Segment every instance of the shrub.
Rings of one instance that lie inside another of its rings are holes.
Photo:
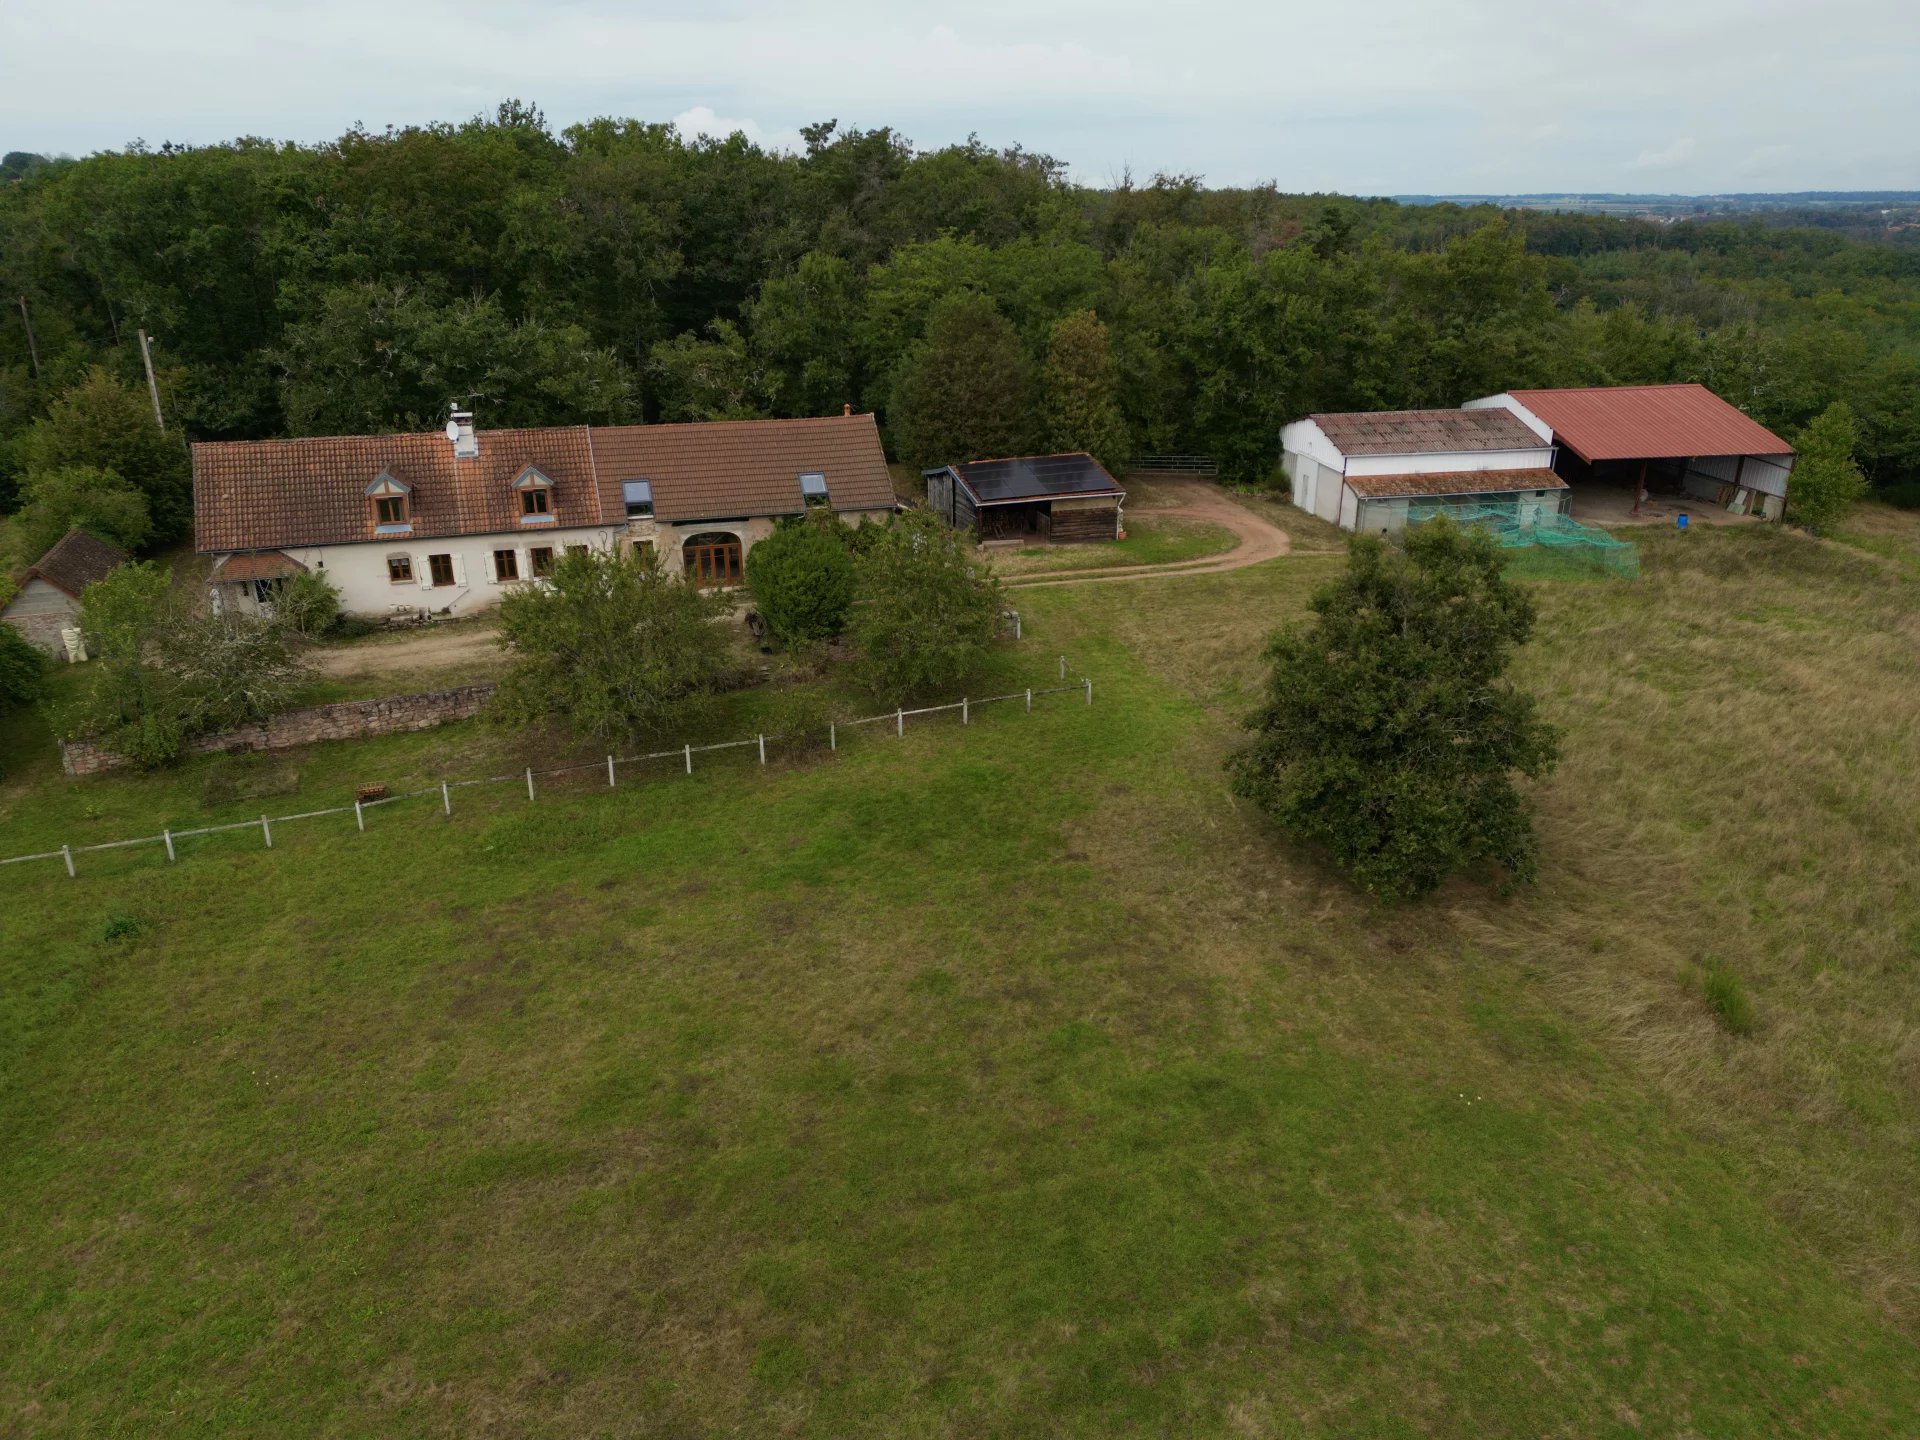
[[[1867,482],[1854,457],[1859,438],[1858,423],[1846,402],[1834,401],[1796,437],[1797,458],[1788,481],[1787,517],[1817,533],[1836,525],[1854,504],[1867,495]]]
[[[130,551],[136,550],[146,541],[151,530],[148,500],[139,489],[113,471],[81,466],[64,466],[29,474],[21,490],[21,508],[14,521],[13,547],[21,563],[30,564],[75,526]]]
[[[825,527],[847,529],[827,511],[824,525],[812,518],[784,522],[747,553],[745,579],[774,639],[790,648],[830,638],[843,630],[855,587],[854,559],[849,545]]]
[[[38,699],[42,691],[47,661],[47,655],[12,625],[0,622],[0,715],[25,708]]]
[[[305,640],[315,640],[337,631],[341,626],[340,593],[326,574],[318,571],[304,571],[283,581],[274,601],[274,620]]]
[[[849,629],[858,653],[855,673],[868,690],[891,703],[961,679],[978,665],[999,634],[1003,601],[998,581],[973,563],[971,540],[922,509],[899,517],[858,563],[857,604]]]
[[[1265,652],[1272,665],[1265,704],[1246,722],[1257,738],[1228,761],[1235,793],[1254,801],[1296,836],[1319,844],[1366,890],[1389,899],[1412,899],[1431,892],[1452,872],[1478,862],[1495,861],[1515,881],[1535,879],[1538,859],[1529,813],[1512,775],[1544,776],[1558,758],[1555,731],[1535,716],[1534,700],[1503,679],[1511,651],[1530,636],[1535,616],[1528,597],[1503,577],[1501,553],[1490,538],[1439,518],[1408,533],[1402,550],[1371,536],[1352,540],[1347,574],[1312,597],[1313,622],[1276,634]]]
[[[496,722],[517,726],[557,717],[581,734],[611,742],[683,722],[715,688],[728,657],[728,636],[715,621],[729,603],[668,575],[651,552],[637,550],[623,557],[596,551],[566,554],[554,567],[546,587],[514,587],[500,605],[500,631],[512,659],[490,709]]]

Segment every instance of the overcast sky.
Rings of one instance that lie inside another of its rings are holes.
[[[762,143],[797,146],[799,125],[830,117],[861,128],[892,125],[926,148],[978,136],[1057,155],[1090,184],[1165,171],[1200,173],[1213,185],[1275,180],[1286,190],[1400,193],[1920,188],[1920,0],[1315,0],[1314,4],[1103,0],[788,3],[448,0],[0,0],[0,149],[79,154],[140,139],[208,143],[247,134],[309,142],[333,137],[357,120],[372,128],[464,118],[511,95],[537,102],[556,127],[604,113],[678,122],[684,130],[743,131]]]

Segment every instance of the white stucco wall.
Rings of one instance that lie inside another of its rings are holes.
[[[79,602],[36,575],[28,581],[0,612],[0,621],[11,624],[37,646],[56,655],[64,655],[60,634],[62,628],[78,624]]]
[[[1310,457],[1320,464],[1338,471],[1342,468],[1343,456],[1314,420],[1304,419],[1284,426],[1281,431],[1281,447],[1283,451]]]
[[[1449,473],[1489,470],[1551,468],[1553,451],[1551,445],[1542,447],[1505,451],[1473,451],[1353,456],[1347,458],[1345,468],[1347,474],[1356,476]]]

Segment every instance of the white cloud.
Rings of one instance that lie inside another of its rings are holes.
[[[709,106],[699,105],[690,108],[673,117],[672,125],[685,138],[703,137],[724,140],[736,133],[744,135],[747,140],[764,149],[794,152],[804,151],[805,143],[798,130],[769,130],[750,118],[734,119],[722,118]]]
[[[1371,192],[1642,188],[1650,172],[1669,188],[1920,186],[1920,90],[1899,80],[1920,70],[1920,6],[1896,0],[1617,0],[1613,5],[1541,9],[1537,0],[1375,0],[1370,6],[1310,5],[1292,0],[980,0],[959,9],[944,0],[714,0],[696,7],[648,0],[177,0],[164,8],[128,0],[64,0],[64,4],[0,4],[0,147],[84,152],[134,137],[208,142],[247,132],[314,142],[360,119],[375,127],[466,117],[511,94],[538,101],[558,126],[606,113],[675,121],[700,134],[737,128],[762,144],[796,145],[799,126],[831,117],[860,128],[891,125],[925,147],[979,137],[1054,153],[1096,183],[1122,170],[1198,172],[1221,184],[1266,179]]]
[[[1683,135],[1657,148],[1642,150],[1638,156],[1629,163],[1628,168],[1635,171],[1669,169],[1679,165],[1691,157],[1698,147],[1695,138]]]

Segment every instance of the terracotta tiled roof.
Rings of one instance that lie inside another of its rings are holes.
[[[1511,397],[1552,428],[1555,440],[1589,462],[1605,460],[1792,454],[1792,446],[1701,384],[1668,385],[1513,391]]]
[[[644,478],[652,483],[655,517],[675,521],[796,514],[804,510],[799,477],[804,471],[824,474],[830,505],[837,511],[890,509],[895,498],[873,415],[861,414],[815,418],[740,421],[592,428],[593,453],[611,519],[624,516],[621,482]]]
[[[622,481],[651,480],[655,516],[667,521],[798,513],[802,508],[799,474],[822,472],[835,510],[889,509],[895,500],[872,415],[809,419],[479,431],[479,457],[457,461],[443,433],[197,444],[194,448],[196,548],[207,553],[396,539],[375,533],[367,488],[386,473],[408,488],[412,538],[533,531],[523,524],[514,482],[530,464],[551,480],[552,528],[625,524]]]
[[[277,550],[230,553],[216,566],[210,577],[216,584],[267,579],[286,578],[308,571],[305,565]]]
[[[83,590],[129,558],[125,552],[85,530],[75,526],[17,578],[23,585],[28,579],[38,578],[77,599]]]
[[[1339,450],[1347,455],[1441,453],[1545,448],[1547,442],[1510,412],[1499,409],[1314,414],[1310,417]]]
[[[1429,497],[1567,489],[1566,483],[1550,469],[1503,469],[1442,473],[1387,475],[1347,475],[1344,482],[1363,498]]]
[[[456,460],[444,434],[330,437],[266,441],[205,443],[193,446],[197,550],[208,552],[330,544],[397,537],[375,535],[367,490],[384,472],[407,488],[413,538],[519,530],[520,504],[512,484],[530,463],[552,480],[551,508],[559,526],[590,526],[601,518],[585,427],[486,431],[477,459]]]

